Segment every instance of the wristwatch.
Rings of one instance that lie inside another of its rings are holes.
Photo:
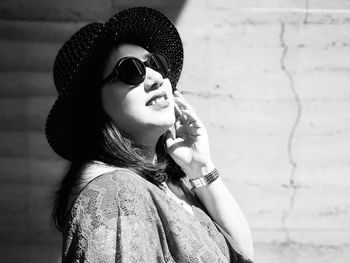
[[[213,182],[219,177],[219,173],[217,169],[215,168],[214,170],[207,174],[202,177],[201,177],[194,179],[189,180],[191,184],[192,187],[196,189],[207,185]]]

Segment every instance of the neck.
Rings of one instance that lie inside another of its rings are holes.
[[[143,133],[142,135],[135,136],[134,138],[142,147],[142,149],[144,156],[155,163],[157,161],[156,154],[156,146],[160,137],[164,132],[163,130],[161,131],[162,132],[153,130],[147,134]]]
[[[147,145],[143,145],[143,149],[142,147],[143,152],[147,159],[152,160],[153,163],[156,163],[157,159],[156,150],[156,144],[151,144],[153,145],[148,144]]]

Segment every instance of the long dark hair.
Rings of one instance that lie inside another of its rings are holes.
[[[52,214],[53,220],[58,230],[63,231],[69,196],[73,187],[78,183],[80,171],[86,164],[96,160],[112,166],[130,169],[153,184],[158,185],[167,180],[168,174],[173,180],[177,180],[185,175],[181,169],[164,150],[164,134],[160,137],[156,146],[157,163],[155,164],[145,156],[141,145],[127,135],[121,132],[110,118],[103,110],[100,97],[100,81],[102,78],[102,70],[110,53],[111,49],[102,51],[94,56],[81,74],[83,76],[71,95],[73,99],[74,103],[71,114],[66,118],[70,118],[72,127],[72,158],[70,168],[63,178],[59,187],[54,196],[54,204]]]

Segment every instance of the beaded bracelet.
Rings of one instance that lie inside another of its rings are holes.
[[[207,174],[202,177],[190,180],[191,186],[194,188],[199,188],[207,185],[213,182],[219,177],[219,173],[217,169],[215,168],[214,170]]]

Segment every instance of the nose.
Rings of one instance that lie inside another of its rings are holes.
[[[158,72],[152,69],[153,68],[146,67],[146,77],[144,81],[144,87],[146,91],[157,89],[163,84],[163,76]]]

